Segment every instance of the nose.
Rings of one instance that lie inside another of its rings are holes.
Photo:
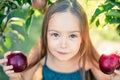
[[[60,45],[61,48],[67,48],[68,44],[68,42],[67,38],[63,37],[61,40]]]

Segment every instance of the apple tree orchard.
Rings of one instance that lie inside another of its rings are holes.
[[[29,31],[31,24],[34,21],[32,20],[34,15],[44,15],[45,12],[48,6],[53,4],[54,0],[31,0],[33,1],[29,0],[0,0],[0,53],[4,53],[9,50],[10,50],[14,43],[14,42],[25,41],[25,36],[29,36]]]

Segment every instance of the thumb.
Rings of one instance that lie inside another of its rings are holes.
[[[114,73],[120,75],[120,70],[115,70]]]

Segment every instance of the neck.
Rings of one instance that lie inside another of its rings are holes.
[[[57,59],[53,56],[50,54],[49,53],[47,57],[48,57],[47,59],[47,63],[46,63],[48,67],[56,71],[61,72],[72,72],[78,70],[80,65],[79,64],[79,59],[78,55],[74,56],[72,59],[68,60],[61,60]]]

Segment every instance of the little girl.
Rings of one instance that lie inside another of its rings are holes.
[[[49,7],[44,18],[42,29],[42,35],[39,42],[41,44],[36,44],[39,45],[35,47],[28,58],[28,63],[29,63],[28,67],[25,71],[18,73],[14,73],[14,71],[10,69],[14,68],[12,66],[8,66],[2,65],[3,63],[7,62],[7,59],[2,59],[1,58],[0,63],[3,67],[3,69],[10,79],[11,80],[32,80],[33,78],[34,73],[35,75],[36,70],[42,67],[42,69],[39,75],[41,76],[41,78],[36,80],[90,80],[91,77],[91,80],[119,80],[120,78],[120,72],[116,70],[114,74],[110,75],[103,74],[100,70],[99,67],[98,63],[99,55],[96,51],[91,42],[89,34],[89,29],[86,15],[83,9],[80,5],[76,0],[57,0],[53,5]],[[5,54],[7,55],[10,53],[9,52]]]

